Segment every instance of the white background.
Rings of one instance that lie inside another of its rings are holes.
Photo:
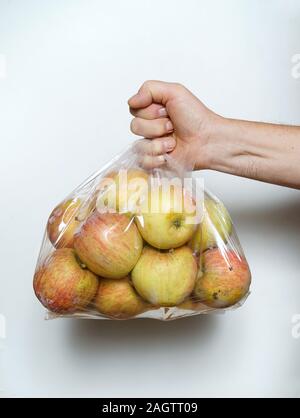
[[[292,56],[300,51],[300,1],[275,0],[179,1],[172,0],[50,1],[0,0],[0,135],[1,227],[0,312],[6,319],[6,338],[0,340],[0,386],[2,395],[89,396],[300,396],[300,339],[292,339],[292,316],[300,313],[300,192],[217,173],[204,173],[207,186],[224,201],[230,210],[253,272],[252,295],[240,310],[221,316],[194,317],[166,323],[150,320],[123,322],[68,320],[43,321],[44,310],[35,298],[32,289],[32,277],[47,217],[52,207],[83,180],[131,142],[133,138],[129,132],[129,116],[126,101],[146,78],[182,82],[213,109],[226,116],[285,123],[300,124],[300,80],[292,77]]]

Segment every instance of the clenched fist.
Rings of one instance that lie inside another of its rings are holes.
[[[187,169],[209,168],[209,153],[208,153],[210,133],[214,124],[221,118],[210,110],[186,88],[180,84],[157,81],[146,81],[136,94],[128,100],[130,111],[134,118],[131,123],[131,129],[134,134],[141,136],[152,141],[140,141],[137,145],[142,156],[142,163],[145,168],[159,167],[165,163],[164,154],[168,153],[178,161],[183,163]]]

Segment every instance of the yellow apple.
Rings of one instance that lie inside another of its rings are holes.
[[[190,248],[185,246],[172,250],[166,252],[162,252],[148,246],[143,249],[142,254],[132,272],[132,281],[135,288],[140,295],[151,304],[163,306],[175,306],[182,302],[186,297],[190,295],[194,288],[197,272],[197,264]]]
[[[108,316],[121,319],[125,319],[133,317],[143,312],[147,309],[147,305],[136,292],[130,282],[129,278],[127,277],[118,280],[101,278],[98,290],[95,299],[95,308],[101,313]]]
[[[48,236],[52,244],[57,248],[62,248],[66,247],[71,248],[73,247],[74,239],[74,234],[80,223],[77,219],[77,215],[81,204],[80,198],[75,198],[66,200],[59,204],[52,212],[49,217],[47,225],[47,230]]]
[[[213,200],[213,199],[206,197],[204,203],[204,209],[203,218],[194,235],[189,243],[189,245],[196,254],[200,252],[217,246],[219,241],[226,242],[232,231],[232,224],[230,216],[226,208],[222,202]]]
[[[149,188],[148,199],[144,200],[139,213],[136,217],[136,222],[141,235],[148,244],[159,249],[168,249],[180,247],[189,241],[194,233],[197,225],[195,225],[196,211],[195,205],[191,195],[179,186],[171,186],[167,189],[160,185]]]
[[[198,226],[197,224],[196,230],[193,235],[191,239],[188,243],[188,245],[192,250],[195,255],[199,255],[201,251],[202,236],[201,225],[200,223]]]
[[[132,214],[136,212],[136,208],[139,206],[141,197],[147,192],[148,186],[148,174],[144,171],[137,169],[131,169],[125,170],[126,169],[115,172],[108,173],[101,181],[97,189],[98,191],[97,207],[99,211],[105,210]]]

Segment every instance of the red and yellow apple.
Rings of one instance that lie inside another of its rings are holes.
[[[98,280],[97,276],[82,266],[77,258],[74,250],[69,248],[64,248],[55,250],[36,271],[34,278],[34,289],[37,297],[46,308],[57,313],[71,313],[77,310],[81,310],[85,308],[95,296],[98,286]]]
[[[79,258],[91,271],[98,275],[106,278],[117,279],[125,277],[133,268],[141,255],[143,243],[142,239],[134,222],[124,214],[108,213],[99,213],[96,211],[89,216],[75,236],[74,243],[74,247]]]
[[[136,217],[136,222],[141,235],[148,244],[159,249],[168,249],[180,247],[190,240],[195,231],[196,227],[194,220],[196,211],[195,205],[191,195],[179,186],[172,186],[171,184],[169,188],[158,186],[151,187],[148,194],[148,199],[144,200],[140,212]]]
[[[204,203],[204,210],[202,222],[198,227],[197,230],[189,244],[195,253],[198,253],[214,247],[223,242],[227,242],[228,237],[232,231],[232,224],[230,216],[226,208],[222,202],[206,197]]]
[[[148,185],[148,175],[145,171],[137,169],[131,169],[125,170],[126,169],[115,172],[108,173],[101,181],[97,188],[98,192],[97,205],[98,211],[103,212],[105,211],[134,214],[141,203],[140,200],[145,193],[147,193]]]
[[[212,249],[203,252],[203,262],[204,268],[203,275],[197,280],[194,291],[195,299],[203,303],[208,306],[215,308],[223,308],[231,306],[238,302],[248,293],[251,281],[251,274],[247,262],[244,257],[231,250],[223,252],[218,249]]]
[[[80,224],[76,217],[80,207],[81,203],[80,199],[75,198],[66,200],[59,204],[52,212],[49,217],[47,225],[47,230],[48,236],[52,244],[57,248],[62,248],[66,247],[71,248],[73,247],[74,239],[74,234],[76,230]]]
[[[168,306],[175,306],[181,303],[194,289],[197,272],[197,264],[190,248],[184,246],[170,251],[162,252],[148,246],[143,248],[142,254],[134,268],[131,275],[133,284],[138,293],[147,301],[153,305]]]
[[[143,312],[147,309],[147,305],[135,291],[128,277],[126,277],[118,280],[101,278],[98,290],[95,299],[95,306],[98,311],[103,314],[114,318],[125,319],[135,316]]]

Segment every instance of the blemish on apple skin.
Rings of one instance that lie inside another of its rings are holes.
[[[213,298],[214,300],[218,300],[218,296],[221,292],[220,288],[218,291],[213,293]]]
[[[180,228],[181,224],[180,220],[178,219],[174,221],[173,224],[174,225],[176,229]]]

